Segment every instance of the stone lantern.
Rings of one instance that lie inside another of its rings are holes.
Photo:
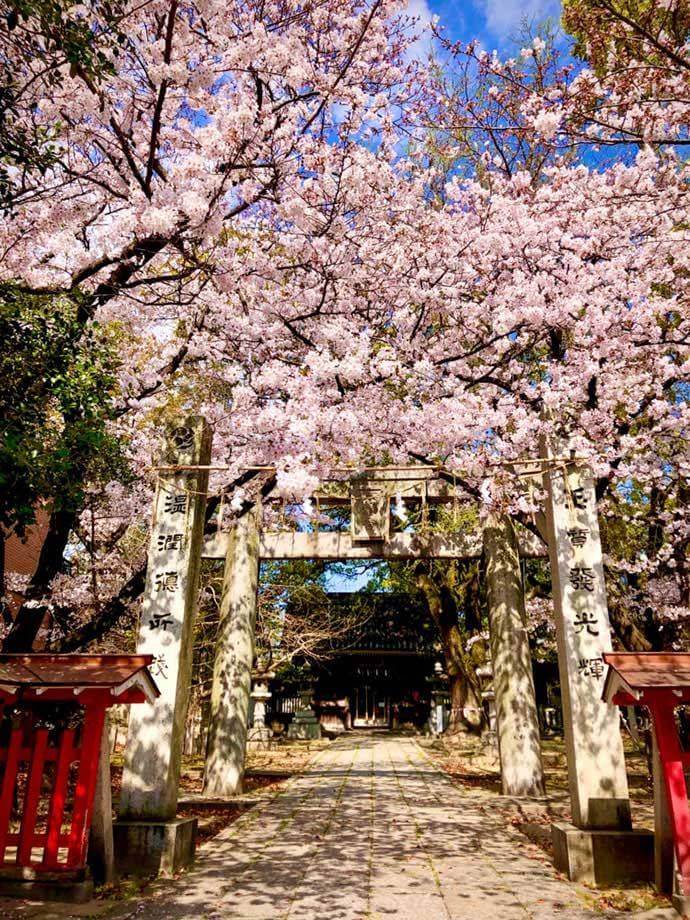
[[[251,693],[251,698],[253,702],[253,714],[252,725],[248,732],[247,741],[248,749],[267,749],[271,746],[272,732],[266,723],[267,702],[273,696],[269,688],[269,682],[275,675],[271,672],[261,672],[253,674],[253,685]]]
[[[433,675],[427,678],[431,688],[430,695],[431,701],[428,725],[429,731],[434,735],[442,734],[447,726],[446,703],[448,691],[448,678],[440,661],[435,661]]]
[[[497,728],[495,695],[493,683],[494,676],[490,658],[486,663],[477,668],[476,672],[477,676],[480,681],[482,701],[485,703],[489,725],[489,729],[486,739],[492,746],[497,746]]]

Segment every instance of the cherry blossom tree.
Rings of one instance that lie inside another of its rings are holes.
[[[0,231],[1,277],[27,296],[58,296],[72,299],[75,323],[117,325],[122,335],[120,434],[127,438],[135,467],[150,456],[146,425],[160,421],[162,412],[196,401],[213,403],[218,417],[226,413],[233,387],[242,379],[247,402],[248,376],[269,354],[289,356],[306,343],[275,307],[284,294],[320,310],[330,296],[329,258],[324,255],[348,233],[349,208],[366,205],[366,177],[370,172],[382,184],[397,139],[394,117],[413,89],[413,65],[402,58],[414,34],[394,0],[367,0],[307,7],[289,2],[239,4],[155,2],[117,4],[115,29],[103,23],[101,6],[87,3],[69,12],[93,39],[89,57],[70,54],[65,42],[50,40],[40,5],[30,5],[2,24],[3,60],[13,68],[11,136],[41,134],[50,139],[51,157],[37,168],[8,165],[12,202]],[[64,525],[29,589],[33,626],[19,643],[29,642],[76,515]],[[134,486],[126,501],[115,483],[109,494],[125,518],[142,497]],[[122,535],[119,516],[109,515],[111,535]],[[289,273],[301,276],[291,291],[281,287]],[[268,285],[273,288],[258,307],[251,299]],[[198,377],[181,380],[181,370],[195,366]],[[350,199],[348,189],[361,187],[357,202]]]
[[[545,196],[570,219],[570,204],[559,198],[569,185],[573,203],[600,188],[607,217],[585,208],[585,221],[574,231],[580,246],[588,247],[615,226],[614,210],[632,206],[629,216],[640,232],[616,239],[634,260],[650,244],[645,280],[632,262],[625,266],[599,252],[580,250],[585,274],[576,285],[581,301],[564,316],[542,301],[542,369],[526,364],[550,390],[559,379],[567,384],[532,408],[550,411],[558,429],[591,456],[598,474],[597,491],[602,504],[612,613],[619,636],[628,646],[647,648],[670,641],[668,625],[687,615],[689,605],[687,496],[688,306],[684,260],[687,169],[678,152],[684,146],[689,106],[687,78],[687,18],[683,4],[628,5],[585,0],[566,4],[566,24],[579,31],[578,51],[591,59],[591,67],[580,68],[562,57],[549,30],[530,37],[521,51],[508,60],[439,38],[448,62],[435,76],[437,102],[428,119],[432,132],[430,150],[446,176],[458,172],[476,176],[496,203],[495,190],[520,182],[536,207],[534,219],[548,222],[551,210]],[[565,303],[570,262],[569,228],[550,237],[558,244],[560,265],[548,304]],[[599,352],[598,370],[586,359],[598,353],[589,336],[601,320],[610,325],[605,355]],[[542,262],[527,242],[522,277],[536,282]],[[597,320],[590,283],[605,262],[612,273],[601,283]],[[593,417],[610,416],[604,430],[591,425]],[[629,295],[616,294],[615,275]],[[635,389],[634,401],[623,395],[631,383]],[[602,384],[608,389],[608,409],[604,408]],[[646,365],[644,383],[636,374]],[[603,467],[593,459],[609,457]],[[535,292],[541,298],[544,277]],[[522,239],[517,225],[512,239]],[[670,191],[675,203],[668,209]]]
[[[4,208],[12,207],[15,197],[22,195],[37,175],[42,175],[59,160],[58,148],[52,143],[56,135],[53,126],[45,122],[31,107],[31,81],[27,79],[27,63],[34,61],[34,69],[39,66],[43,87],[58,84],[65,66],[80,70],[90,81],[97,82],[102,74],[114,72],[113,58],[118,46],[125,40],[126,8],[116,0],[91,0],[88,6],[78,6],[63,0],[9,0],[4,6],[0,25],[2,73],[0,77],[0,202]]]
[[[603,508],[626,513],[625,491],[632,481],[661,487],[666,497],[663,514],[673,516],[657,554],[672,554],[687,525],[679,491],[687,479],[687,432],[688,316],[685,308],[687,256],[681,225],[685,199],[678,166],[644,150],[633,163],[601,172],[580,167],[551,167],[544,182],[534,183],[528,172],[492,176],[489,184],[449,181],[443,206],[423,208],[408,185],[383,182],[376,194],[378,208],[361,209],[351,256],[340,258],[334,289],[318,309],[307,306],[320,291],[274,279],[274,262],[241,285],[247,313],[206,340],[211,345],[178,375],[176,386],[189,397],[194,393],[214,423],[220,457],[238,464],[233,476],[248,462],[275,464],[278,489],[298,497],[310,493],[320,472],[338,463],[357,464],[363,456],[406,462],[411,454],[441,461],[470,498],[503,503],[528,517],[537,497],[519,487],[509,462],[536,456],[539,434],[569,437],[578,453],[593,463]],[[232,406],[220,399],[228,386],[228,358],[238,352],[253,355],[232,387]],[[268,324],[265,304],[274,296],[282,304]],[[282,334],[284,351],[273,350]]]
[[[685,146],[689,143],[687,111],[690,100],[690,62],[688,52],[688,39],[690,35],[690,5],[684,0],[654,0],[642,3],[630,3],[617,0],[566,0],[564,7],[564,26],[576,39],[575,51],[589,64],[577,77],[564,102],[571,128],[579,123],[588,138],[595,138],[603,144],[638,143]]]
[[[650,572],[674,586],[662,609],[674,617],[687,608],[688,344],[687,166],[670,146],[641,144],[606,166],[571,153],[616,139],[614,126],[592,133],[592,80],[552,60],[540,70],[543,38],[511,62],[465,49],[483,94],[473,109],[438,83],[421,84],[403,54],[409,34],[389,3],[216,5],[181,7],[165,2],[146,5],[134,15],[114,73],[95,83],[76,72],[40,95],[41,77],[26,66],[35,114],[60,127],[64,157],[20,197],[0,233],[3,276],[32,292],[79,293],[78,321],[115,324],[122,332],[123,367],[117,428],[141,477],[126,489],[115,481],[90,502],[97,526],[79,531],[89,564],[34,585],[32,599],[41,617],[50,600],[58,620],[66,609],[117,616],[141,586],[153,432],[165,419],[192,408],[207,415],[214,428],[215,462],[228,468],[213,478],[214,491],[232,484],[236,510],[257,478],[247,466],[274,466],[263,485],[299,500],[310,494],[322,473],[334,465],[421,458],[440,463],[472,501],[503,505],[528,520],[538,500],[510,465],[536,455],[539,436],[566,438],[593,466],[604,513],[644,519],[662,532],[644,552],[637,541],[632,559],[609,559],[623,580],[635,574],[644,594]],[[472,137],[472,170],[453,165],[459,115]],[[434,131],[435,158],[422,142],[426,130]],[[632,484],[641,489],[640,504],[625,500]],[[401,139],[410,139],[410,157],[401,155]]]

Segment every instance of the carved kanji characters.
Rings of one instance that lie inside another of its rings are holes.
[[[156,573],[155,582],[156,591],[176,592],[179,582],[179,574],[175,571],[170,571],[166,572]]]
[[[590,592],[594,591],[594,572],[591,568],[583,566],[577,566],[570,569],[569,577],[572,588],[576,590],[584,590]]]
[[[567,534],[572,544],[577,547],[581,547],[584,546],[589,535],[589,531],[585,529],[572,528],[574,529],[568,529]]]
[[[181,493],[171,493],[165,496],[164,510],[167,514],[185,514],[187,507],[187,494],[183,492]]]
[[[571,492],[573,507],[579,510],[584,510],[586,507],[586,499],[584,487],[579,486],[572,489]]]
[[[573,623],[576,632],[581,633],[585,630],[589,635],[596,636],[600,635],[596,616],[592,613],[586,611],[578,614]]]
[[[182,549],[183,533],[175,533],[173,534],[160,534],[157,539],[157,547],[159,551],[172,551]]]
[[[168,626],[172,626],[174,622],[171,616],[163,614],[153,614],[149,621],[149,628],[153,630],[161,628],[165,631],[167,631]]]
[[[599,678],[603,675],[605,667],[603,659],[599,656],[594,658],[584,658],[579,660],[578,665],[578,670],[581,676]]]

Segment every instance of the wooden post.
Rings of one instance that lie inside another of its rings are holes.
[[[153,654],[152,673],[162,694],[151,707],[132,707],[130,712],[119,813],[120,818],[164,820],[175,818],[177,804],[180,762],[191,676],[192,632],[196,603],[209,469],[193,469],[210,463],[211,435],[206,421],[199,417],[191,417],[169,432],[162,464],[174,468],[161,470],[155,498],[137,653]]]
[[[6,756],[2,784],[0,791],[0,864],[4,863],[7,844],[7,837],[9,833],[9,823],[14,801],[14,797],[20,753],[23,739],[23,730],[21,724],[13,724]]]
[[[70,766],[72,762],[74,751],[74,729],[65,729],[61,734],[57,754],[55,776],[48,814],[46,846],[44,852],[44,863],[47,868],[55,869],[59,866],[58,860],[61,832],[67,797]]]
[[[93,804],[93,796],[96,783],[102,737],[106,711],[103,703],[86,705],[82,730],[82,738],[80,746],[80,757],[72,813],[72,821],[69,836],[67,864],[74,867],[85,865]]]
[[[26,867],[30,865],[34,839],[36,819],[42,783],[49,732],[47,728],[36,729],[32,742],[31,757],[26,782],[26,788],[22,808],[17,855],[17,865]],[[77,790],[81,779],[83,756],[80,761]],[[78,812],[76,817],[73,821],[73,829],[79,818]],[[75,813],[77,809],[77,798],[75,794]]]
[[[518,542],[512,521],[505,515],[491,515],[484,529],[484,545],[491,648],[498,742],[503,790],[506,795],[539,797],[545,795],[538,715],[534,685],[531,654],[527,632]]]
[[[103,728],[91,822],[88,852],[88,862],[95,880],[100,884],[112,884],[115,878],[111,784],[110,755],[110,736],[109,721],[106,714]]]
[[[673,826],[670,813],[663,766],[660,758],[658,742],[656,738],[656,733],[652,727],[653,786],[654,792],[654,817],[655,821],[654,834],[655,839],[654,854],[654,865],[655,887],[659,893],[669,895],[673,894],[674,880],[674,851]]]
[[[675,855],[678,871],[678,894],[685,899],[690,898],[690,809],[684,771],[684,756],[674,718],[674,705],[666,703],[660,703],[650,707],[658,750],[663,767],[664,784],[673,832]]]
[[[211,796],[230,796],[241,792],[244,773],[254,647],[254,636],[259,570],[259,535],[261,520],[261,507],[259,503],[238,520],[230,535],[226,559],[211,697],[211,707],[204,780],[204,794]]]

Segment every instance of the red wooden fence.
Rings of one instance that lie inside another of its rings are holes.
[[[2,728],[0,750],[0,876],[5,869],[10,877],[16,876],[16,868],[65,873],[85,869],[89,833],[105,713],[111,705],[153,702],[160,694],[148,669],[153,660],[151,656],[89,655],[0,654],[0,724]],[[61,711],[65,720],[74,716],[76,703],[83,719],[79,729],[40,727],[46,712]]]
[[[31,712],[27,712],[19,723],[13,724],[6,746],[0,747],[0,766],[2,773],[0,788],[0,867],[20,866],[49,871],[72,870],[85,866],[88,836],[105,711],[105,706],[86,706],[78,743],[74,729],[67,728],[51,732],[46,728],[35,729]],[[51,735],[57,735],[56,743],[51,743]]]

